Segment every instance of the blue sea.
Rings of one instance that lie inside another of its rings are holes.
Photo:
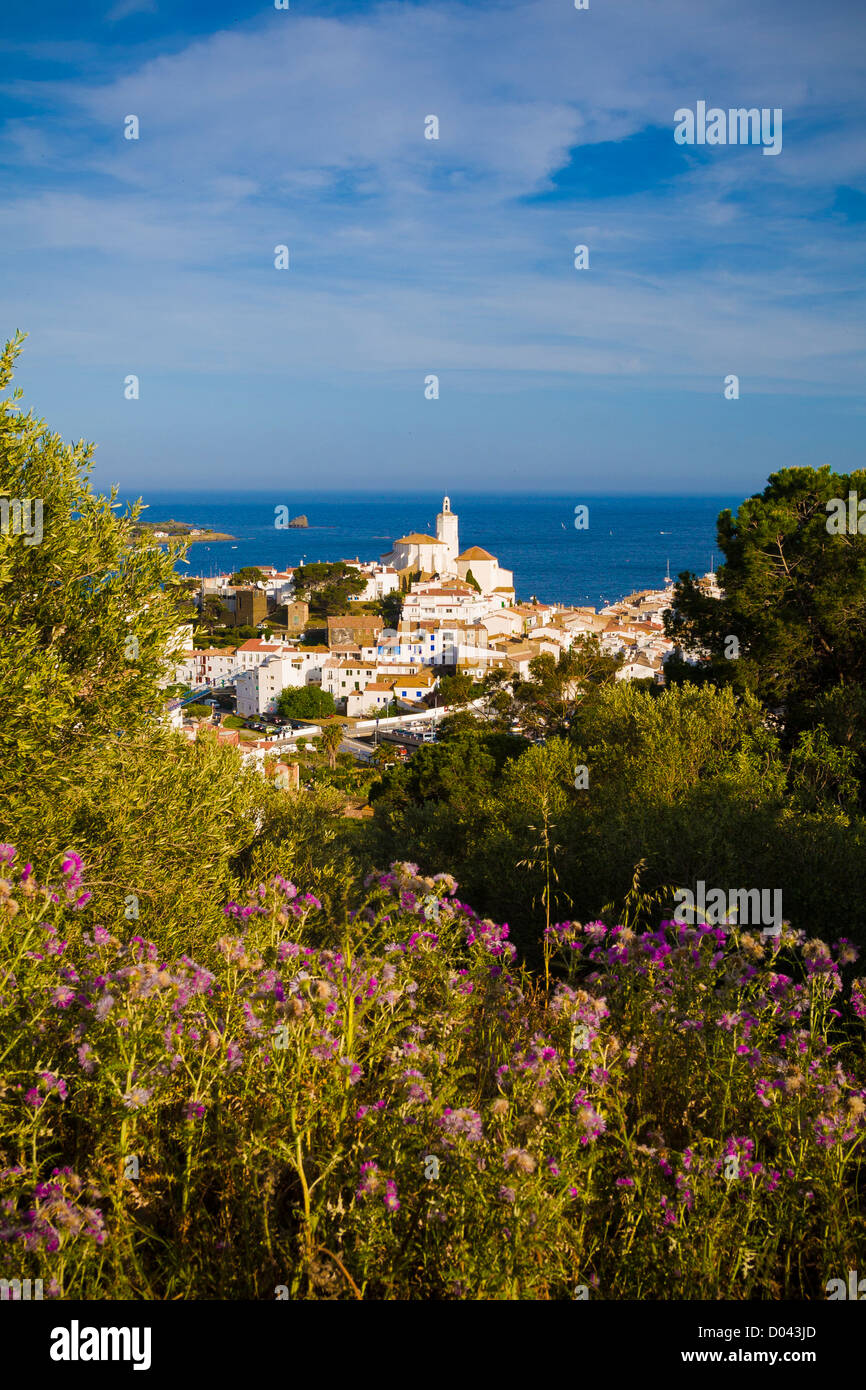
[[[662,586],[668,562],[673,579],[684,569],[702,574],[722,560],[716,541],[716,520],[720,510],[739,507],[741,496],[698,497],[506,495],[470,493],[450,496],[452,510],[458,514],[461,550],[477,544],[495,554],[503,567],[513,570],[518,599],[601,606],[637,589]],[[443,500],[440,492],[337,493],[311,490],[280,498],[271,492],[143,492],[143,520],[155,523],[175,519],[236,536],[236,542],[191,545],[182,572],[208,576],[250,565],[272,565],[280,569],[306,562],[348,559],[375,560],[389,550],[394,539],[414,530],[435,535],[435,519]],[[310,524],[307,530],[275,530],[276,505],[285,503],[291,515],[305,514]],[[575,506],[581,502],[590,508],[588,530],[575,529]]]

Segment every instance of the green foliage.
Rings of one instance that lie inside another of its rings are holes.
[[[600,689],[614,681],[616,671],[622,663],[621,658],[603,652],[598,637],[584,634],[578,637],[573,646],[556,658],[548,654],[539,655],[530,664],[530,679],[513,682],[514,707],[512,712],[527,732],[535,735],[568,734],[581,707],[596,698]]]
[[[209,704],[194,703],[185,707],[184,714],[192,718],[209,718],[212,714],[212,708]]]
[[[247,566],[242,568],[232,575],[230,583],[234,586],[241,586],[262,583],[266,579],[261,569],[255,566]]]
[[[402,613],[403,595],[399,590],[383,596],[378,602],[378,612],[387,628],[397,630]]]
[[[286,718],[309,719],[332,716],[336,709],[333,697],[316,685],[309,684],[299,687],[290,687],[283,690],[277,700],[277,713]]]
[[[439,692],[442,702],[446,705],[458,705],[467,703],[476,694],[478,689],[470,677],[464,674],[441,676],[439,683]]]
[[[378,855],[411,859],[430,871],[454,871],[477,908],[512,922],[519,945],[535,960],[546,915],[540,873],[517,865],[536,856],[542,815],[555,827],[550,896],[552,915],[569,911],[586,921],[601,914],[606,904],[626,905],[637,863],[645,861],[641,887],[648,896],[665,889],[666,902],[656,904],[656,920],[673,910],[671,885],[778,886],[783,889],[785,917],[830,931],[839,883],[856,883],[866,841],[866,824],[854,810],[854,760],[833,747],[819,731],[803,739],[789,755],[754,695],[738,698],[731,688],[684,686],[651,693],[624,681],[603,687],[573,713],[571,740],[551,738],[541,748],[502,734],[499,757],[491,733],[460,729],[415,754],[409,766],[391,770],[371,793]],[[852,936],[866,940],[866,906],[854,894],[846,906]],[[575,789],[575,768],[588,768],[589,787]]]
[[[336,760],[345,732],[345,726],[339,723],[335,723],[325,727],[321,736],[314,741],[328,759],[329,765],[332,769],[336,766]]]
[[[329,616],[342,614],[347,610],[349,596],[361,593],[366,586],[366,578],[355,569],[342,562],[329,563],[317,562],[295,568],[294,574],[295,598],[309,602],[310,618],[325,619]]]
[[[3,627],[0,661],[0,789],[32,779],[44,766],[46,748],[54,758],[85,754],[85,750],[122,732],[127,736],[153,720],[163,706],[159,683],[166,671],[165,649],[178,620],[173,591],[175,561],[186,551],[182,542],[162,545],[133,539],[140,503],[115,516],[116,489],[107,497],[94,495],[87,481],[93,448],[82,443],[68,447],[30,412],[19,413],[20,390],[0,402],[0,492],[15,498],[41,499],[43,511],[42,543],[27,546],[24,536],[0,535],[0,610]],[[0,390],[8,391],[23,338],[21,334],[0,353]]]
[[[107,924],[134,931],[133,919],[169,945],[188,918],[182,902],[196,901],[200,928],[219,925],[219,902],[237,891],[244,855],[256,839],[255,820],[272,791],[253,770],[241,770],[236,751],[202,735],[193,745],[174,732],[149,730],[133,738],[111,740],[90,751],[85,765],[67,754],[45,763],[36,778],[9,791],[0,812],[0,839],[21,842],[26,837],[34,864],[44,873],[72,843],[88,861],[91,885],[99,891]],[[139,919],[125,917],[128,894],[137,896]]]
[[[718,518],[718,541],[726,558],[717,575],[725,596],[719,601],[702,593],[694,576],[684,572],[675,590],[675,611],[666,621],[667,634],[683,648],[704,648],[709,654],[713,679],[753,691],[772,708],[783,704],[792,710],[843,684],[866,688],[866,534],[828,534],[828,500],[847,497],[850,489],[866,496],[866,470],[839,475],[825,468],[791,468],[772,474],[762,495],[744,500],[735,516],[726,510]],[[726,640],[735,635],[740,647],[739,659],[726,658]]]
[[[210,634],[214,633],[214,629],[227,622],[230,616],[229,610],[225,607],[219,597],[213,594],[205,594],[200,604],[199,615],[201,623]]]

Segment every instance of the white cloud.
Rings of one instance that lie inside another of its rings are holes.
[[[154,13],[158,10],[155,0],[117,0],[116,4],[107,12],[106,19],[112,23],[116,23],[135,14],[144,13]]]
[[[827,207],[835,182],[861,183],[862,139],[843,123],[860,114],[859,59],[840,22],[795,0],[756,7],[744,0],[697,12],[691,0],[625,0],[585,12],[538,2],[498,7],[389,5],[347,17],[271,13],[130,69],[108,83],[11,84],[19,97],[39,93],[62,115],[16,121],[5,131],[8,159],[31,169],[0,209],[0,239],[19,267],[18,315],[63,359],[82,349],[107,366],[130,358],[176,370],[231,371],[239,356],[255,371],[425,370],[432,360],[452,370],[655,377],[693,387],[730,370],[779,391],[860,390],[864,342],[851,285],[862,272],[862,253],[845,229],[808,220]],[[674,110],[701,97],[720,104],[782,105],[786,115],[784,153],[771,161],[752,149],[721,150],[705,165],[682,152],[682,174],[666,188],[601,200],[580,189],[580,147],[658,127],[672,131]],[[577,189],[571,202],[523,202],[546,189],[576,147]],[[579,241],[591,246],[591,271],[574,272],[570,249]],[[273,246],[290,244],[292,271],[273,271]],[[123,140],[122,119],[132,112],[141,118],[141,140]],[[427,114],[440,118],[440,141],[422,138]],[[60,301],[67,321],[52,322]]]

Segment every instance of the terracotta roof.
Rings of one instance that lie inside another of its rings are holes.
[[[465,551],[457,557],[459,561],[468,560],[493,560],[496,558],[481,547],[474,546]]]
[[[408,543],[415,544],[440,544],[437,538],[421,533],[411,533],[408,535],[397,539],[394,543],[395,545]]]
[[[360,614],[329,615],[327,621],[328,629],[344,627],[367,629],[379,629],[384,626],[382,619],[377,614]]]
[[[240,646],[237,650],[242,651],[249,651],[253,652],[262,651],[278,654],[287,650],[282,644],[267,642],[260,639],[250,639]]]
[[[182,659],[205,656],[210,657],[218,655],[234,655],[236,650],[233,646],[225,648],[187,649],[181,653],[176,654]]]

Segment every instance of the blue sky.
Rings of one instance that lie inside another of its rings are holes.
[[[512,3],[322,4],[129,0],[7,1],[0,44],[2,317],[5,338],[17,327],[30,333],[18,374],[29,404],[66,438],[96,440],[95,481],[146,493],[148,487],[429,487],[514,490],[752,493],[781,465],[863,466],[866,16],[860,0],[727,0],[592,0],[586,12],[563,0]],[[783,150],[774,158],[755,147],[682,147],[673,142],[674,111],[697,104],[783,108]],[[574,270],[573,247],[590,246],[590,269]],[[140,376],[140,400],[124,400],[124,377]],[[276,245],[290,246],[291,269],[274,270]],[[140,140],[122,138],[126,115],[139,116]],[[739,376],[740,400],[724,400],[724,377]],[[423,139],[427,115],[439,116],[440,140]],[[439,400],[424,399],[427,375],[439,376]]]

